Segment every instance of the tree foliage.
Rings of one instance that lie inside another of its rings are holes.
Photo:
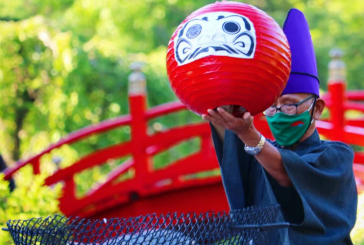
[[[57,199],[60,194],[60,184],[52,187],[43,186],[45,175],[37,176],[33,176],[30,167],[25,167],[18,173],[18,177],[23,181],[17,181],[17,187],[11,194],[8,187],[8,182],[3,180],[3,174],[0,174],[0,228],[7,227],[5,223],[9,220],[22,220],[40,217],[46,217],[55,214],[59,214],[58,203]],[[10,234],[4,231],[0,231],[0,245],[9,244],[13,244]]]

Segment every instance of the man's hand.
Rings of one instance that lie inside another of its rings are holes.
[[[258,131],[254,127],[253,122],[253,118],[249,112],[245,112],[242,117],[238,118],[229,113],[219,106],[216,111],[211,109],[208,110],[208,114],[203,114],[202,117],[203,120],[210,121],[218,131],[221,138],[221,130],[227,129],[235,133],[243,142],[249,146],[256,146],[260,139],[260,135]]]
[[[255,128],[253,124],[253,118],[249,112],[245,112],[242,117],[238,118],[232,115],[223,109],[224,108],[219,107],[216,111],[209,109],[207,114],[202,114],[202,119],[206,120],[211,122],[217,131],[221,139],[224,140],[224,134],[225,128],[233,132],[248,146],[255,147],[258,143],[261,137],[259,132]],[[266,142],[263,147],[261,152],[254,156],[258,161],[270,174],[274,178],[283,186],[288,186],[292,185],[291,181],[283,165],[281,156],[278,150],[274,146],[267,142]]]
[[[234,117],[234,116],[226,111],[222,108],[218,106],[217,111],[210,109],[208,111],[209,115],[203,114],[201,119],[209,121],[233,132],[239,136],[239,135],[247,133],[248,131],[252,129],[253,125],[253,118],[250,114],[249,112],[245,112],[241,118]]]

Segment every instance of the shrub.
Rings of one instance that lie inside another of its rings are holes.
[[[35,176],[33,175],[30,167],[24,167],[15,175],[16,188],[11,194],[8,187],[8,182],[3,179],[4,175],[0,173],[0,227],[7,227],[6,224],[7,220],[27,219],[39,217],[44,217],[60,213],[58,206],[58,198],[61,192],[61,185],[57,185],[50,187],[43,185],[45,176],[41,175]],[[12,238],[8,232],[0,230],[0,245],[7,244],[14,244]]]

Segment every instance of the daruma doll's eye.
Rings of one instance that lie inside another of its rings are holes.
[[[223,29],[226,33],[231,34],[235,34],[239,32],[240,30],[240,25],[238,23],[234,22],[225,22],[223,25]]]
[[[199,115],[207,113],[207,109],[214,109],[220,106],[229,105],[234,105],[234,108],[244,108],[253,115],[260,113],[272,105],[282,92],[287,83],[291,67],[291,55],[288,42],[281,28],[269,15],[253,6],[239,2],[227,1],[208,5],[194,12],[181,23],[174,33],[169,43],[167,57],[167,71],[171,87],[179,99],[186,105],[188,109]]]
[[[197,24],[196,24],[192,26],[188,29],[186,36],[190,39],[192,39],[196,37],[201,33],[201,29],[202,29],[201,25]]]

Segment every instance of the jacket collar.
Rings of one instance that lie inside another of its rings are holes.
[[[293,151],[299,155],[303,155],[308,152],[312,149],[322,144],[317,129],[315,129],[315,130],[310,137],[301,142],[298,142]]]

